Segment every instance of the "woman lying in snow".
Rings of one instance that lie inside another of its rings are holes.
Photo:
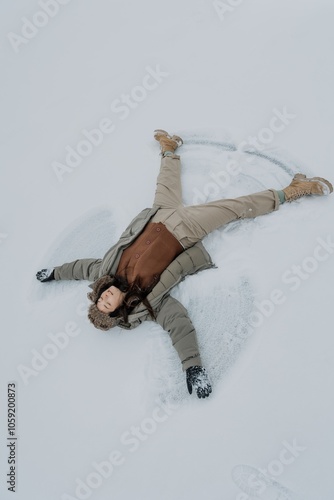
[[[334,191],[331,183],[320,177],[308,178],[302,174],[296,174],[289,186],[280,191],[271,189],[233,199],[222,199],[205,204],[183,207],[180,174],[180,157],[174,153],[183,143],[182,138],[157,129],[153,135],[160,145],[162,159],[153,206],[142,211],[130,224],[121,236],[118,242],[109,249],[102,259],[80,259],[54,268],[40,270],[36,276],[40,282],[55,280],[88,280],[92,282],[88,296],[92,302],[88,312],[88,317],[95,327],[105,331],[117,326],[126,329],[134,328],[146,320],[154,320],[168,332],[186,373],[186,382],[190,394],[195,390],[199,398],[208,397],[212,390],[208,375],[202,365],[194,327],[184,307],[175,299],[170,296],[171,289],[187,276],[215,266],[201,241],[210,232],[236,219],[253,218],[277,210],[282,203],[292,201],[307,195],[325,195]]]

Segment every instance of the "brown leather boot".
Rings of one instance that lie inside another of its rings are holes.
[[[333,192],[333,187],[331,183],[325,179],[320,177],[307,178],[305,174],[296,174],[293,179],[290,185],[282,190],[285,194],[286,201],[290,202],[296,200],[301,197],[311,195],[327,195]]]
[[[181,137],[175,135],[171,136],[165,131],[161,129],[158,129],[154,131],[154,137],[160,144],[161,152],[162,156],[166,151],[170,151],[175,152],[176,149],[183,144],[183,141]]]

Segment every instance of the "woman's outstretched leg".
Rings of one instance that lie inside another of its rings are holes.
[[[309,179],[303,174],[296,174],[291,184],[281,191],[270,189],[246,196],[239,197],[234,199],[223,199],[200,205],[184,207],[180,207],[177,211],[178,219],[173,229],[173,233],[185,248],[191,246],[204,237],[212,231],[233,221],[239,219],[252,218],[270,213],[278,209],[281,203],[292,201],[304,196],[315,195],[325,195],[333,192],[333,188],[330,182],[325,179],[317,177]]]
[[[162,209],[174,209],[182,204],[182,193],[180,172],[181,168],[179,156],[175,154],[176,149],[184,143],[180,137],[175,135],[171,136],[165,131],[160,129],[156,129],[153,137],[159,142],[162,157],[160,169],[157,180],[157,186],[153,206],[157,206]]]
[[[231,222],[239,219],[254,218],[278,210],[280,204],[280,200],[277,190],[270,189],[249,195],[231,199],[221,199],[205,204],[183,207],[177,211],[179,216],[180,224],[174,229],[174,233],[180,240],[183,246],[187,247],[191,246],[214,230],[219,228]]]
[[[162,130],[156,130],[154,136],[156,140],[160,143],[162,157],[160,171],[157,180],[157,186],[153,206],[158,207],[158,211],[150,221],[155,223],[162,222],[168,227],[169,222],[172,221],[178,208],[182,208],[181,167],[180,157],[174,152],[183,142],[181,138],[177,136],[171,136],[166,132]]]
[[[171,152],[171,155],[162,156],[160,170],[157,179],[157,185],[153,205],[163,209],[174,209],[181,205],[182,205],[182,193],[180,171],[181,168],[179,156]]]
[[[154,205],[160,208],[151,221],[164,223],[184,247],[188,248],[214,230],[238,219],[252,218],[270,213],[278,209],[281,203],[295,200],[303,196],[312,195],[324,195],[333,192],[333,188],[330,182],[320,177],[308,178],[303,174],[296,174],[290,185],[281,191],[270,189],[256,193],[232,199],[221,199],[205,204],[184,207],[182,203],[182,193],[180,173],[180,157],[174,152],[183,142],[179,136],[171,136],[163,130],[156,130],[155,137],[160,144],[162,157],[160,170],[157,181],[157,187],[154,201]]]

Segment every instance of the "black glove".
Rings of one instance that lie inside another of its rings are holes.
[[[192,394],[193,387],[197,392],[198,398],[203,398],[208,397],[211,392],[212,392],[212,388],[207,375],[205,369],[199,366],[191,366],[186,371],[186,380],[189,393]]]
[[[37,272],[36,277],[38,280],[44,283],[55,279],[54,276],[54,269],[42,269],[42,270]]]

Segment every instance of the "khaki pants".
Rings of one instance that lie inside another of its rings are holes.
[[[232,199],[222,199],[204,204],[189,206],[182,206],[182,191],[180,173],[181,164],[179,156],[175,154],[171,156],[162,157],[160,170],[157,180],[157,186],[153,205],[160,208],[150,222],[162,222],[167,228],[178,240],[184,248],[189,248],[212,231],[234,220],[246,218],[252,218],[269,213],[279,208],[280,201],[276,190],[270,189],[253,194]]]

